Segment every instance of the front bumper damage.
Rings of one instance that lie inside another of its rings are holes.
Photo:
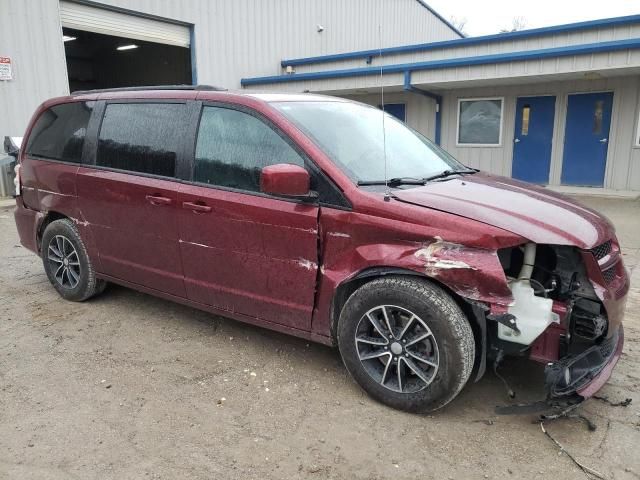
[[[524,356],[545,365],[544,373],[545,399],[537,402],[504,406],[496,408],[497,414],[530,413],[548,410],[564,411],[568,408],[574,408],[585,400],[594,396],[608,381],[622,353],[624,342],[624,331],[622,323],[629,287],[629,275],[624,266],[616,237],[591,250],[581,250],[560,246],[539,246],[532,274],[529,278],[536,289],[535,295],[553,299],[552,311],[557,316],[531,344],[516,345],[506,336],[492,339],[495,358],[501,361],[505,354]],[[512,254],[511,263],[504,262],[506,276],[521,278],[517,271],[524,262]],[[516,315],[513,320],[519,329],[528,327],[527,317]],[[487,316],[487,320],[495,320],[496,314]],[[507,328],[499,324],[495,328]],[[518,337],[515,331],[514,340]]]
[[[621,355],[624,342],[624,330],[621,324],[617,331],[598,345],[594,345],[581,353],[565,357],[555,362],[549,362],[545,369],[545,384],[550,400],[563,399],[578,396],[583,400],[592,397],[608,381]]]

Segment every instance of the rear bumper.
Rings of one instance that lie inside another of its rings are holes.
[[[38,243],[37,234],[38,228],[43,216],[40,212],[25,207],[22,199],[20,196],[16,198],[16,208],[14,212],[14,216],[19,237],[22,245],[26,248],[38,254]]]
[[[622,325],[611,336],[599,345],[595,345],[578,355],[569,356],[554,362],[549,363],[545,369],[545,385],[551,399],[565,398],[576,395],[586,399],[598,392],[609,379],[621,355],[624,343],[624,331]]]

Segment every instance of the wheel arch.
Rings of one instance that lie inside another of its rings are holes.
[[[486,369],[486,361],[487,343],[485,309],[481,303],[463,297],[447,285],[435,278],[414,270],[400,267],[380,266],[365,268],[338,285],[333,296],[331,306],[331,335],[335,343],[337,339],[337,327],[340,314],[349,297],[360,287],[373,280],[387,276],[410,276],[428,281],[440,287],[454,300],[468,320],[473,332],[476,349],[476,357],[474,363],[474,371],[472,375],[475,381],[479,380],[483,375]]]
[[[49,211],[45,214],[44,214],[37,228],[36,239],[38,252],[41,252],[43,234],[48,225],[54,221],[64,219],[70,219],[70,217],[59,212],[55,211]]]

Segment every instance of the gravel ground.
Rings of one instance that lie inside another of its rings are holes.
[[[349,378],[336,350],[218,317],[113,285],[100,297],[81,304],[62,301],[49,284],[38,258],[20,246],[10,209],[0,212],[0,479],[128,479],[132,478],[195,479],[349,478],[354,479],[545,478],[582,479],[586,476],[549,441],[529,416],[495,416],[493,407],[508,401],[502,383],[490,372],[478,383],[468,385],[454,402],[435,415],[421,416],[394,411],[369,399]],[[617,226],[634,283],[627,307],[625,351],[611,380],[600,393],[616,401],[631,397],[635,402],[625,409],[592,399],[580,410],[599,427],[591,433],[579,419],[565,419],[547,424],[548,431],[580,461],[611,479],[640,479],[640,394],[640,268],[640,201],[583,198],[585,202],[607,214]],[[503,370],[523,402],[543,397],[541,367],[519,360]]]

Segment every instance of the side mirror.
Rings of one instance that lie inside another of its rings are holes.
[[[260,188],[261,192],[274,195],[293,198],[306,199],[313,199],[317,198],[317,193],[310,190],[310,176],[306,169],[299,166],[290,164],[277,164],[264,167],[261,172],[260,181]]]

